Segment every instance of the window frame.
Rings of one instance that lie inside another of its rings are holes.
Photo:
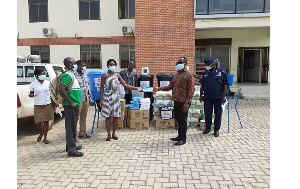
[[[209,11],[209,4],[214,0],[207,0],[207,3],[206,14],[197,14],[197,0],[194,0],[194,17],[195,19],[202,18],[221,18],[240,17],[266,17],[270,16],[270,10],[266,10],[266,1],[271,1],[269,0],[262,0],[263,2],[263,12],[250,12],[238,13],[237,10],[237,0],[235,0],[234,7],[234,13],[218,13],[210,14]]]
[[[100,0],[78,0],[78,7],[79,11],[78,9],[79,15],[79,21],[94,20],[101,20],[101,16],[100,5]],[[80,2],[88,2],[89,4],[89,8],[88,12],[89,14],[89,18],[85,19],[87,18],[82,19],[81,16]],[[95,1],[99,2],[98,12],[99,12],[98,18],[94,19],[91,19],[91,2],[97,2]]]
[[[31,55],[40,55],[41,57],[41,63],[49,63],[51,62],[50,55],[50,46],[48,45],[34,45],[30,46],[30,49]],[[42,56],[41,52],[44,53],[49,53],[49,60],[47,61],[43,61],[47,59],[42,59],[45,57],[43,56]],[[32,48],[38,48],[37,50]],[[34,52],[38,52],[38,54],[36,53],[32,53]],[[41,49],[44,47],[46,49]]]
[[[102,47],[99,43],[99,45],[80,45],[80,60],[84,61],[86,65],[86,68],[98,68],[102,69]],[[92,54],[93,52],[97,52],[98,53],[99,51],[99,67],[91,66],[95,64],[91,64]],[[88,62],[86,58],[83,58],[82,53],[89,53],[89,60]],[[100,50],[94,50],[93,51],[92,46],[100,46]],[[83,50],[84,46],[89,46],[89,49],[84,49]]]
[[[136,57],[137,56],[134,56],[134,60],[131,60],[131,52],[132,52],[136,53],[135,46],[135,44],[121,44],[119,46],[119,57],[120,67],[121,69],[128,68],[128,65],[129,61],[134,61],[135,63]],[[126,66],[122,64],[121,56],[121,52],[128,52],[128,60]],[[127,45],[128,47],[129,48],[125,50],[120,47],[123,45],[123,46]]]
[[[29,1],[31,0],[28,0],[28,9],[29,19],[29,23],[45,22],[49,22],[49,16],[48,5],[48,0],[46,0],[47,2],[35,2],[33,3]],[[45,3],[47,7],[47,11],[46,15],[47,19],[46,21],[40,21],[40,16],[39,12],[40,8],[41,5],[45,5]],[[37,21],[32,21],[31,16],[31,5],[36,5],[38,6]]]
[[[118,15],[119,19],[135,19],[135,0],[118,0]],[[130,1],[134,1],[134,16],[131,17],[130,15],[130,11],[132,8],[130,10]],[[124,13],[125,11],[124,16],[124,18],[122,15],[120,5],[122,3],[124,3],[124,10],[125,8]],[[127,5],[126,3],[127,1]]]

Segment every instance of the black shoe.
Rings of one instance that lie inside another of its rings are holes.
[[[219,136],[219,131],[214,131],[214,136],[217,137]]]
[[[81,150],[82,149],[82,145],[77,145],[76,148],[76,150]]]
[[[82,152],[77,152],[79,151],[76,152],[68,153],[68,156],[71,157],[81,157],[85,154]]]
[[[85,134],[81,136],[78,137],[81,139],[90,138],[91,136],[87,134]]]
[[[173,145],[177,146],[185,144],[187,142],[184,140],[180,140],[178,141]]]
[[[170,140],[175,141],[179,141],[180,140],[178,136],[174,138],[170,138]]]
[[[118,138],[119,137],[115,136],[110,137],[115,140],[118,140]]]
[[[205,129],[205,131],[203,131],[203,134],[208,134],[210,131],[211,130]]]

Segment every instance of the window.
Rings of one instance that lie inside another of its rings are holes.
[[[80,55],[81,55],[80,59],[84,62],[86,63],[86,67],[89,68],[102,68],[101,53],[101,45],[81,45],[80,48]]]
[[[28,0],[29,6],[29,22],[48,22],[48,0]]]
[[[121,68],[128,68],[128,65],[129,61],[134,61],[135,63],[135,45],[120,45],[120,62]]]
[[[17,66],[17,77],[23,77],[23,66]]]
[[[135,0],[120,0],[118,1],[119,7],[119,18],[122,19],[134,19],[135,17]]]
[[[251,13],[266,13],[270,12],[270,0],[196,0],[196,15],[203,15],[224,14],[232,14]]]
[[[98,0],[79,0],[79,20],[99,20],[100,18],[100,1]]]
[[[34,77],[34,66],[25,66],[25,77]]]
[[[53,66],[53,69],[56,75],[57,75],[62,72],[64,71],[62,67],[58,66]]]
[[[31,48],[31,55],[40,55],[41,59],[41,62],[44,63],[50,63],[50,47],[47,45],[43,46],[33,46],[29,47]]]

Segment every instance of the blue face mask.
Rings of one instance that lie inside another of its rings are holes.
[[[82,72],[84,73],[86,71],[86,67],[82,67]]]
[[[39,75],[38,78],[40,80],[45,80],[46,79],[46,75]]]
[[[115,71],[116,67],[114,66],[109,66],[108,69],[113,72]]]
[[[184,64],[177,64],[175,67],[176,71],[182,70],[184,68]]]
[[[73,66],[73,70],[76,71],[77,71],[77,67],[78,68],[76,64],[74,65]]]
[[[213,67],[210,66],[206,66],[206,70],[209,70]]]

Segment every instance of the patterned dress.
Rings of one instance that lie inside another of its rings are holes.
[[[103,99],[103,104],[102,108],[101,113],[103,117],[120,117],[121,111],[120,104],[120,100],[119,93],[117,88],[119,84],[118,75],[117,73],[113,75],[110,75],[106,73],[105,88],[106,88],[105,91]]]

